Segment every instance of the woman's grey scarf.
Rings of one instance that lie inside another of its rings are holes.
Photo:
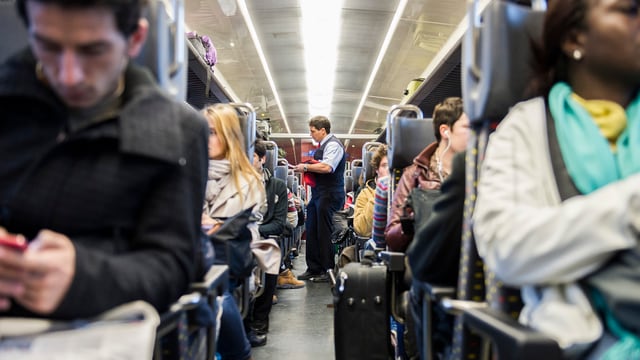
[[[207,181],[205,197],[206,203],[210,206],[213,204],[223,188],[227,186],[231,180],[230,171],[230,162],[227,160],[209,160],[208,177],[208,181]]]

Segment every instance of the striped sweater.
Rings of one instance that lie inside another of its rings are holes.
[[[385,234],[384,236],[387,220],[388,189],[389,185],[389,176],[377,179],[374,202],[372,239],[375,243],[377,248],[386,248]]]

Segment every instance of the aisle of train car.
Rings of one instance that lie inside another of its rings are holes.
[[[277,290],[278,302],[272,309],[270,319],[270,327],[267,344],[263,347],[252,348],[253,360],[323,360],[334,359],[333,310],[332,305],[332,295],[328,283],[315,283],[307,281],[305,287],[300,289]],[[300,254],[293,262],[295,275],[302,274],[306,269],[303,244]]]

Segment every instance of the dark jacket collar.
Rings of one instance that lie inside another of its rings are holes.
[[[121,151],[155,158],[173,163],[179,162],[184,156],[181,142],[182,132],[180,125],[180,117],[186,114],[182,104],[178,104],[166,96],[157,85],[148,71],[133,64],[129,63],[125,73],[124,105],[120,112],[118,120],[118,131]],[[10,58],[0,66],[0,97],[8,96],[27,97],[32,98],[36,104],[40,103],[50,108],[66,122],[67,112],[65,107],[52,90],[38,80],[35,74],[36,59],[28,48]]]

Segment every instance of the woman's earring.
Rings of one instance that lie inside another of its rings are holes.
[[[578,49],[574,49],[572,53],[572,56],[574,60],[579,61],[581,60],[583,55],[581,51]]]

